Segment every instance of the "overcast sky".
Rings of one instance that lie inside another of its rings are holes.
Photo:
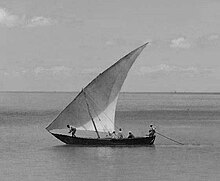
[[[143,51],[132,68],[123,87],[122,91],[175,91],[220,92],[220,1],[214,0],[110,0],[0,0],[0,91],[79,91],[97,75],[120,58],[147,41],[152,42]]]

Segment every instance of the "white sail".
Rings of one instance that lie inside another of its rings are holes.
[[[95,131],[93,122],[92,121],[92,117],[98,131],[101,132],[113,131],[115,122],[115,113],[118,96],[120,91],[128,72],[136,59],[145,47],[147,43],[134,50],[116,62],[116,63],[100,74],[84,88],[68,106],[64,109],[46,129],[50,131],[54,129],[64,129],[68,124],[74,126],[80,130],[86,130]]]

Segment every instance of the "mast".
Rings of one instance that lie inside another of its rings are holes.
[[[87,101],[86,94],[84,90],[85,89],[82,90],[84,94],[87,107],[89,115],[90,116],[94,127],[97,135],[98,137],[99,139],[100,137],[100,136],[98,132],[97,128],[94,121],[90,111],[89,105]]]

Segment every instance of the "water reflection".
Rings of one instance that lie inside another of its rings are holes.
[[[143,163],[151,164],[149,160],[154,160],[156,149],[157,148],[153,146],[149,147],[79,147],[73,146],[64,145],[60,146],[54,146],[47,150],[48,154],[50,154],[50,158],[56,168],[56,170],[60,170],[63,175],[67,179],[71,178],[74,175],[75,180],[86,180],[88,179],[93,180],[97,180],[97,177],[104,180],[122,178],[128,173],[133,172],[134,167],[137,172],[137,168],[138,169],[143,171],[144,167],[141,169],[141,164],[143,167]]]
[[[54,146],[49,149],[49,150],[58,155],[64,157],[70,157],[68,156],[77,157],[81,157],[81,156],[89,158],[94,158],[102,160],[111,159],[111,160],[116,158],[117,159],[118,157],[123,158],[123,156],[133,154],[131,155],[136,155],[143,154],[143,152],[148,153],[146,154],[151,154],[155,153],[156,148],[155,145],[151,146],[141,147],[90,147],[80,146],[64,145],[60,145],[58,146]]]

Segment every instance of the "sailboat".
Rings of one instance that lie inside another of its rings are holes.
[[[153,145],[156,136],[151,137],[147,136],[140,137],[117,139],[107,137],[101,135],[105,135],[115,130],[115,114],[117,102],[121,88],[125,80],[130,69],[137,58],[148,43],[145,44],[137,48],[126,55],[99,75],[93,80],[84,88],[80,92],[73,101],[68,104],[46,129],[54,136],[61,141],[67,144],[75,145],[94,146],[122,146],[137,145],[141,146],[148,145]],[[61,133],[57,133],[57,130],[67,129],[67,125],[73,125],[77,130],[77,134],[78,132],[85,133],[95,133],[96,137],[82,136],[74,136],[68,135]]]

